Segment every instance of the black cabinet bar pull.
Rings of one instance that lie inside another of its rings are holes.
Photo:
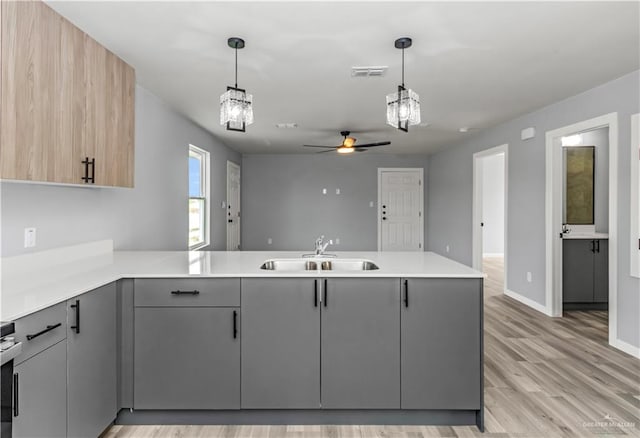
[[[591,242],[591,246],[590,251],[594,253],[595,253],[595,242],[593,239]]]
[[[328,299],[328,280],[326,279],[324,279],[324,292],[323,290],[324,296],[323,300],[324,302],[324,307],[327,307]]]
[[[19,402],[19,398],[18,394],[19,390],[19,375],[20,374],[16,373],[13,376],[13,416],[16,417],[19,415],[19,408],[18,406]]]
[[[90,161],[92,171],[91,172],[91,176],[90,181],[93,185],[95,182],[95,158],[92,158],[91,163]]]
[[[75,309],[75,325],[71,326],[70,328],[74,330],[75,330],[76,334],[80,334],[80,304],[79,300],[76,300],[75,303],[70,306],[70,307]]]
[[[82,161],[82,163],[84,166],[84,176],[81,178],[83,182],[88,183],[90,179],[89,176],[89,164],[90,162],[88,157],[84,157],[86,158]]]
[[[58,323],[54,325],[47,325],[46,328],[39,332],[34,334],[28,334],[25,338],[29,341],[54,329],[61,326],[61,323]]]
[[[318,281],[316,278],[314,281],[314,307],[318,307]]]
[[[408,284],[408,280],[405,279],[404,282],[404,301],[405,307],[408,307],[409,305],[409,297]]]
[[[600,251],[600,241],[598,240],[594,241],[596,242],[596,252],[599,253]]]
[[[237,323],[237,311],[234,310],[233,313],[233,338],[236,339],[237,337],[238,332]]]
[[[171,294],[176,295],[199,295],[200,293],[200,291],[196,290],[187,291],[175,290],[176,291],[171,291]]]

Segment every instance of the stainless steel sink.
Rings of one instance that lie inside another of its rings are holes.
[[[272,259],[264,262],[259,268],[264,270],[281,271],[306,271],[317,270],[318,266],[316,262],[311,260],[291,259]]]
[[[356,259],[334,259],[334,260],[321,261],[321,270],[342,271],[361,271],[376,270],[380,268],[373,262],[368,260]]]

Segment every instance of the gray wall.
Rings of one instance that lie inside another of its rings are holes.
[[[312,250],[314,239],[323,234],[328,239],[340,238],[341,243],[329,249],[337,250],[377,250],[377,168],[382,167],[409,167],[425,169],[426,180],[427,156],[409,156],[377,155],[369,152],[344,156],[327,154],[297,155],[244,155],[242,163],[242,248],[246,250]],[[268,245],[267,238],[273,238],[273,243]],[[322,188],[327,188],[327,195],[322,194]],[[337,187],[342,192],[336,196]],[[368,206],[372,200],[375,207]],[[425,207],[427,190],[425,189]]]
[[[2,257],[96,240],[112,238],[116,249],[176,250],[187,249],[187,202],[188,144],[193,144],[211,152],[212,232],[211,249],[225,249],[226,240],[225,212],[219,205],[226,197],[226,159],[240,163],[240,155],[226,147],[205,131],[175,112],[147,90],[137,86],[135,109],[135,189],[89,188],[21,183],[2,183],[0,188],[1,198],[1,243]],[[24,227],[37,227],[37,246],[28,250],[23,248]]]
[[[611,112],[617,112],[619,119],[619,194],[617,215],[619,236],[618,257],[618,335],[620,339],[635,346],[640,346],[640,280],[630,277],[630,213],[629,209],[630,183],[630,115],[640,111],[640,72],[636,71],[583,93],[492,128],[481,131],[459,144],[448,147],[430,157],[429,164],[427,224],[429,249],[442,254],[447,243],[452,247],[448,256],[466,264],[471,265],[472,207],[472,156],[474,152],[509,143],[508,168],[508,237],[506,242],[508,259],[507,288],[540,304],[545,304],[545,132]],[[520,140],[520,130],[531,126],[536,127],[536,138],[524,141]],[[526,271],[531,271],[533,276],[531,284],[526,279]]]
[[[483,200],[482,204],[483,239],[482,246],[484,254],[504,254],[504,223],[505,191],[504,183],[505,157],[503,153],[482,158],[480,162],[482,167],[482,180]]]

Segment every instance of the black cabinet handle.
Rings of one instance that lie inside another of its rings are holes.
[[[90,160],[91,170],[91,174],[90,181],[93,185],[95,182],[95,158],[92,158],[91,162]]]
[[[324,307],[327,307],[328,297],[328,280],[326,279],[324,279],[324,292],[323,290],[324,295],[323,299],[324,303]]]
[[[596,245],[596,252],[599,253],[600,251],[600,241],[598,240],[595,241]]]
[[[47,325],[46,328],[39,332],[34,334],[28,334],[25,338],[29,341],[37,337],[55,329],[56,328],[61,326],[61,323],[58,323],[54,325]]]
[[[238,332],[237,323],[237,311],[234,310],[233,313],[233,338],[236,339],[237,337]]]
[[[404,282],[404,301],[405,307],[408,307],[409,305],[409,295],[408,280],[405,279]]]
[[[314,281],[314,307],[318,307],[318,281],[316,278]]]
[[[17,373],[13,374],[13,416],[16,417],[19,415],[19,408],[18,406],[19,402],[19,398],[18,394],[19,390],[19,375],[20,374]]]
[[[200,293],[200,291],[196,290],[187,291],[175,290],[170,292],[172,293],[170,294],[177,295],[199,295]]]
[[[84,157],[86,158],[82,161],[82,163],[84,166],[84,174],[82,178],[81,178],[83,182],[88,183],[90,179],[89,176],[89,166],[90,162],[88,157]]]
[[[591,244],[590,251],[594,253],[595,253],[595,241],[593,240],[592,239]]]
[[[74,330],[75,330],[76,334],[80,334],[80,304],[79,300],[76,300],[75,303],[70,306],[70,307],[75,309],[75,325],[71,326],[70,328]]]

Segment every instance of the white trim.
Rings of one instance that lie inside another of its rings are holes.
[[[419,173],[420,183],[420,205],[419,207],[421,212],[420,219],[420,243],[422,250],[426,252],[424,231],[426,216],[426,212],[424,204],[424,192],[425,188],[424,173],[424,168],[378,168],[377,206],[376,204],[377,212],[377,250],[382,252],[381,245],[381,180],[382,172],[392,171],[403,172],[415,172]]]
[[[499,146],[493,147],[473,154],[473,175],[472,226],[472,267],[477,270],[482,271],[482,257],[484,256],[482,238],[483,233],[480,224],[482,221],[482,200],[483,196],[482,187],[482,168],[479,164],[480,159],[500,154],[504,154],[504,254],[499,254],[504,257],[504,291],[506,294],[507,288],[507,266],[508,242],[507,238],[508,234],[508,190],[509,144],[504,144]]]
[[[482,253],[482,257],[504,257],[504,253]]]
[[[616,347],[617,337],[617,281],[618,209],[618,114],[614,112],[588,120],[546,132],[545,209],[545,248],[546,252],[545,305],[547,313],[555,317],[562,317],[562,241],[559,237],[562,224],[562,192],[556,188],[561,186],[562,177],[560,137],[603,127],[609,127],[609,288],[609,343]]]
[[[210,245],[211,216],[210,213],[210,192],[211,194],[210,185],[210,154],[208,151],[191,144],[189,144],[189,153],[193,152],[203,157],[203,167],[204,172],[202,184],[203,184],[203,193],[205,202],[204,241],[194,245],[188,246],[188,250],[193,251],[197,251]],[[187,230],[187,244],[188,242],[188,236],[189,232]]]
[[[640,348],[619,339],[615,339],[611,342],[610,340],[610,345],[630,355],[640,359]]]
[[[543,305],[526,297],[515,292],[505,288],[505,295],[518,301],[548,316],[552,316],[548,311],[548,309]]]
[[[640,251],[638,245],[638,238],[640,238],[640,161],[639,157],[640,151],[640,113],[631,116],[630,169],[630,271],[631,276],[640,278]]]

